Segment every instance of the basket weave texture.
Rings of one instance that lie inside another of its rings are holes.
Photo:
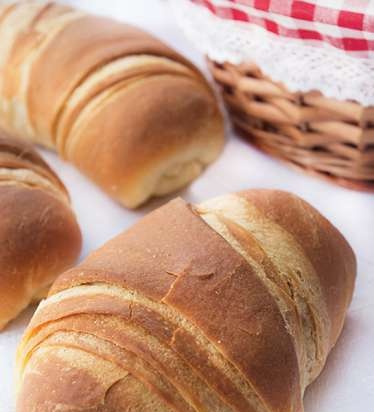
[[[374,107],[364,107],[356,102],[335,100],[324,96],[316,90],[306,93],[291,93],[283,84],[273,81],[262,73],[259,67],[252,63],[244,63],[240,65],[224,64],[209,61],[209,67],[216,82],[220,85],[223,97],[235,127],[256,146],[262,150],[310,173],[332,180],[341,185],[360,190],[374,191]]]

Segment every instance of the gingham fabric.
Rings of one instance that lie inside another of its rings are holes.
[[[174,8],[177,19],[187,35],[202,52],[217,62],[229,62],[236,64],[247,61],[254,61],[265,74],[274,80],[282,82],[292,91],[302,91],[319,90],[326,96],[342,100],[355,100],[366,106],[374,106],[374,0],[174,0],[170,0]]]
[[[221,19],[233,20],[245,25],[255,25],[278,36],[316,44],[321,43],[327,43],[334,47],[362,57],[369,56],[371,51],[374,51],[374,0],[311,0],[307,1],[285,0],[189,0],[197,5],[204,7]]]

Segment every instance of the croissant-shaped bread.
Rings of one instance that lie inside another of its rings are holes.
[[[151,213],[129,230],[110,241],[91,255],[82,263],[59,277],[47,299],[41,303],[25,334],[18,353],[19,381],[18,412],[85,411],[115,412],[126,411],[206,411],[278,412],[303,411],[302,398],[305,388],[317,377],[341,331],[346,311],[352,296],[356,270],[355,257],[349,245],[339,232],[311,206],[297,197],[281,191],[254,190],[217,198],[194,207],[179,198]]]
[[[223,145],[223,120],[212,91],[199,71],[184,58],[150,35],[136,28],[102,17],[93,16],[53,2],[29,0],[14,2],[0,7],[0,126],[11,133],[56,150],[64,158],[70,161],[108,193],[128,207],[136,207],[152,196],[162,195],[183,187],[199,175],[203,169],[217,157]]]
[[[0,323],[0,330],[33,300],[38,300],[45,296],[48,288],[59,274],[74,263],[80,252],[81,242],[80,230],[70,206],[68,194],[63,184],[56,175],[29,144],[0,134]]]

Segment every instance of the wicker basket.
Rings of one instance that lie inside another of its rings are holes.
[[[360,190],[374,191],[374,107],[366,108],[355,102],[330,99],[318,92],[300,93],[291,93],[281,84],[273,81],[264,75],[255,64],[248,63],[240,65],[220,64],[210,61],[209,65],[214,78],[221,87],[224,100],[235,126],[249,141],[262,150],[312,174],[327,178],[341,185]]]

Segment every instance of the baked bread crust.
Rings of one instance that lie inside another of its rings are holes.
[[[81,236],[77,222],[70,206],[69,197],[65,187],[57,176],[31,146],[30,144],[0,135],[0,208],[1,212],[0,223],[0,262],[1,269],[0,284],[0,328],[2,328],[32,301],[41,299],[58,274],[65,270],[75,262],[80,252]]]
[[[194,180],[206,166],[216,159],[223,146],[223,120],[213,92],[201,73],[183,57],[149,34],[137,28],[103,17],[94,16],[56,3],[31,0],[26,2],[16,2],[0,11],[0,126],[10,133],[56,150],[60,155],[74,164],[112,197],[128,207],[137,207],[152,196],[160,196],[179,189]]]
[[[303,411],[302,398],[305,387],[319,374],[341,329],[352,294],[356,268],[354,255],[348,244],[335,228],[305,201],[285,192],[258,190],[224,196],[193,207],[180,199],[172,201],[152,213],[90,255],[85,261],[59,277],[52,288],[48,299],[40,305],[21,343],[18,354],[20,385],[17,410],[21,412],[34,408],[41,412],[59,407],[73,410],[112,411],[107,399],[113,388],[121,399],[119,410],[125,410],[130,404],[136,411],[149,410],[154,403],[156,410],[237,411]],[[72,394],[68,378],[63,373],[47,371],[51,362],[61,362],[75,373],[76,387],[87,384],[86,374],[95,379],[97,392],[83,397],[78,389]],[[126,354],[130,353],[143,362],[140,369],[122,363],[117,376],[107,375],[103,361],[119,365],[114,349],[106,346],[108,342]],[[155,388],[151,377],[146,375],[145,369],[159,374],[164,378],[165,391]],[[138,388],[147,387],[128,394],[124,388],[129,374]],[[51,390],[59,385],[56,398],[41,389],[47,380]],[[91,335],[95,340],[88,348],[87,341]]]

